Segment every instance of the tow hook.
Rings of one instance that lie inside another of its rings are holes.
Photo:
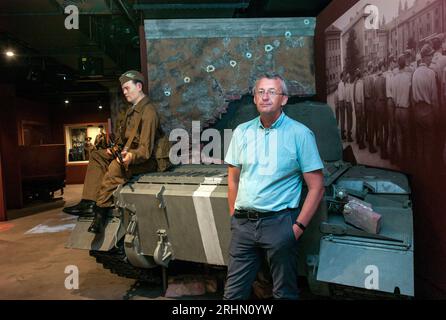
[[[153,257],[155,261],[157,264],[167,268],[168,265],[170,261],[174,259],[174,257],[171,244],[168,240],[167,238],[167,234],[166,230],[160,228],[157,232],[159,238],[156,249],[155,249]]]

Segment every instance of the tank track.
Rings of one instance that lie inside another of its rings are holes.
[[[101,264],[104,268],[110,270],[110,272],[119,276],[137,280],[142,283],[153,285],[162,285],[162,275],[161,268],[147,269],[134,267],[128,262],[125,254],[123,241],[120,241],[117,245],[117,247],[107,252],[90,250],[90,256],[94,257],[97,263]],[[358,299],[367,300],[409,300],[410,298],[405,296],[379,292],[375,291],[356,288],[340,285],[330,284],[330,296],[325,298],[332,300],[354,300]],[[198,265],[192,263],[188,265],[177,261],[171,269],[173,274],[182,269],[188,273],[193,273],[192,270],[186,270]]]
[[[117,247],[107,252],[103,251],[98,251],[90,250],[90,256],[94,257],[97,263],[101,264],[105,269],[109,269],[111,273],[116,274],[119,276],[138,280],[141,282],[151,284],[158,285],[162,283],[162,274],[160,268],[149,269],[139,268],[135,267],[128,262],[125,253],[123,239],[117,245]]]

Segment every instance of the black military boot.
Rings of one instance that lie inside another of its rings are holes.
[[[79,203],[73,206],[63,208],[63,212],[73,215],[79,215],[77,216],[86,215],[93,215],[93,207],[94,207],[96,203],[95,201],[82,199]]]
[[[99,207],[95,205],[94,208],[94,215],[95,213],[94,219],[89,228],[88,227],[88,232],[95,233],[97,234],[102,232],[106,221],[109,208],[107,207]]]

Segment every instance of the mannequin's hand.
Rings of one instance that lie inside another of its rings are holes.
[[[126,167],[128,167],[132,162],[133,158],[133,154],[129,152],[125,151],[124,151],[120,154],[122,154],[123,162]]]

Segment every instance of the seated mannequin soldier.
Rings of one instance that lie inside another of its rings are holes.
[[[144,77],[140,72],[132,70],[124,73],[119,79],[125,99],[131,104],[125,115],[125,119],[114,144],[124,146],[120,155],[114,152],[110,148],[97,150],[91,152],[83,189],[82,200],[76,205],[64,208],[63,211],[69,214],[82,216],[94,214],[94,219],[88,231],[94,233],[102,232],[109,210],[113,205],[113,191],[121,184],[127,182],[132,175],[159,170],[155,153],[157,143],[162,135],[159,118],[155,107],[150,103],[148,97],[143,93]]]

